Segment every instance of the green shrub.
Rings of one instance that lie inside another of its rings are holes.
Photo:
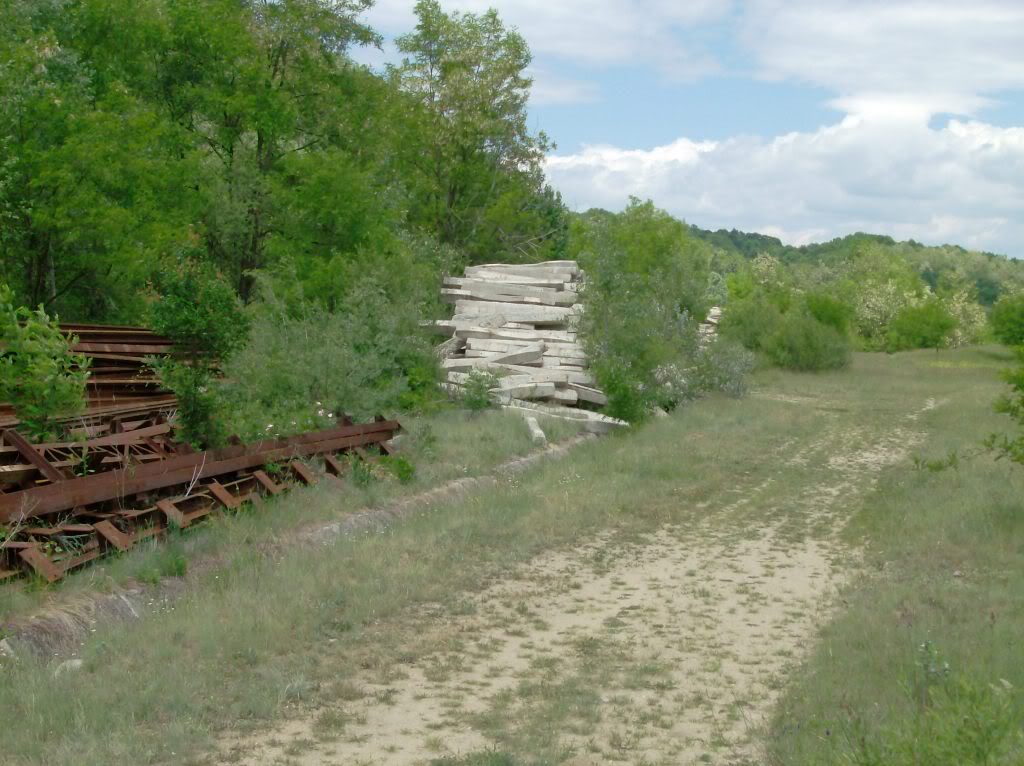
[[[1016,295],[1003,297],[993,308],[990,320],[996,340],[1008,346],[1024,346],[1024,292]]]
[[[692,395],[692,383],[687,372],[697,355],[697,320],[705,315],[708,290],[709,254],[705,246],[690,235],[686,226],[651,204],[634,199],[621,214],[592,214],[574,227],[573,249],[577,249],[588,280],[582,297],[586,307],[580,323],[581,336],[590,357],[592,371],[608,397],[607,414],[630,421],[642,420],[656,407],[671,408]]]
[[[344,413],[361,420],[380,414],[389,415],[402,408],[428,408],[437,398],[438,369],[431,345],[418,325],[422,309],[416,300],[392,298],[372,276],[362,281],[352,284],[339,309],[333,312],[318,303],[297,302],[291,310],[264,284],[261,299],[249,307],[251,327],[247,344],[224,363],[224,382],[219,386],[221,417],[230,429],[245,439],[296,433],[331,424]]]
[[[737,343],[725,339],[719,338],[699,350],[696,356],[692,370],[693,389],[695,394],[716,391],[738,398],[747,394],[749,375],[755,366],[755,355]]]
[[[996,403],[996,410],[1011,417],[1020,427],[1024,429],[1024,347],[1017,347],[1017,354],[1019,363],[1017,367],[1005,372],[1005,377],[1010,387],[1010,391]],[[1015,436],[993,436],[989,441],[989,446],[996,449],[1000,456],[1024,465],[1024,430]]]
[[[890,352],[913,349],[932,348],[937,349],[945,345],[949,337],[956,328],[956,321],[938,298],[931,298],[919,304],[907,306],[901,309],[890,325],[886,338],[886,350]]]
[[[764,350],[771,362],[782,368],[799,371],[817,371],[843,368],[849,364],[852,350],[849,339],[833,327],[822,323],[806,312],[794,311],[784,315],[776,330],[764,342]]]
[[[848,334],[854,316],[852,307],[841,300],[824,293],[809,293],[804,296],[804,303],[809,314],[822,324],[832,327],[844,335]]]
[[[461,403],[472,412],[479,412],[492,406],[490,391],[498,385],[496,375],[480,370],[472,370],[469,374],[462,391],[460,399]]]
[[[689,388],[684,372],[694,357],[698,348],[696,326],[685,311],[680,311],[676,305],[659,299],[657,290],[648,279],[637,275],[622,275],[618,289],[605,290],[589,285],[584,294],[586,310],[582,319],[582,336],[590,358],[591,369],[609,400],[606,413],[631,422],[643,420],[655,407],[670,409],[689,396]]]
[[[911,716],[881,731],[860,731],[851,737],[846,761],[857,766],[910,766],[947,764],[961,766],[1013,766],[1024,762],[1024,730],[1021,726],[1020,705],[1015,701],[1016,691],[1004,680],[983,686],[965,678],[950,678],[947,673],[940,673],[927,681],[925,688],[908,688],[915,709]]]
[[[182,253],[175,263],[157,272],[150,287],[149,323],[154,331],[169,338],[174,344],[173,357],[149,360],[165,386],[176,394],[179,404],[177,424],[181,438],[201,448],[223,444],[227,432],[218,416],[218,397],[214,379],[219,366],[246,340],[247,324],[240,303],[232,287],[208,264],[189,257],[188,253]]]
[[[723,313],[719,328],[723,337],[733,340],[751,351],[761,351],[767,339],[775,333],[781,323],[783,315],[777,306],[762,292],[755,292],[742,299],[735,300],[729,303]]]
[[[416,473],[415,467],[407,458],[400,456],[382,456],[379,461],[381,466],[393,476],[402,484],[406,484],[410,483],[415,479]]]
[[[53,418],[72,415],[84,409],[86,380],[88,376],[88,359],[70,352],[71,346],[77,342],[76,338],[65,338],[59,329],[56,318],[51,319],[41,307],[34,311],[14,305],[13,292],[0,282],[0,401],[11,402],[21,422],[20,428],[32,439],[40,441],[54,436]]]

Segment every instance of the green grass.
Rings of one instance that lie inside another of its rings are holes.
[[[978,445],[989,433],[1009,429],[1011,422],[992,413],[991,404],[998,389],[991,376],[1010,359],[992,351],[974,351],[952,357],[921,354],[904,357],[922,376],[938,369],[952,402],[925,415],[929,438],[919,451],[921,459],[939,464],[952,452],[966,455],[942,470],[904,468],[887,472],[873,494],[863,503],[848,529],[852,540],[866,544],[866,572],[844,596],[845,610],[823,633],[820,645],[785,696],[771,729],[771,753],[777,763],[923,764],[928,763],[1024,763],[1024,744],[1019,723],[1024,715],[1024,663],[1020,640],[1024,633],[1024,469],[979,452]],[[971,749],[969,718],[980,714],[997,731],[1004,702],[1017,723],[1003,729],[1004,738],[989,748]]]
[[[214,739],[227,728],[262,730],[280,717],[350,700],[357,672],[374,674],[385,683],[401,677],[404,664],[451,647],[444,616],[465,614],[465,593],[479,590],[542,551],[575,544],[600,531],[624,549],[667,524],[686,526],[713,520],[738,540],[770,519],[792,540],[822,533],[821,520],[785,500],[814,487],[816,471],[827,464],[832,446],[857,449],[932,398],[949,403],[920,415],[916,426],[928,436],[917,452],[933,458],[972,444],[1000,424],[987,405],[1000,389],[994,373],[1004,362],[982,351],[856,356],[851,371],[809,376],[767,371],[756,380],[757,395],[742,401],[714,397],[638,431],[582,445],[569,460],[544,465],[469,499],[439,505],[388,530],[295,551],[262,544],[302,518],[328,518],[369,499],[316,489],[284,498],[273,513],[251,513],[218,523],[185,543],[217,550],[217,565],[195,574],[196,587],[170,608],[128,625],[101,627],[82,648],[83,671],[54,678],[50,665],[32,660],[2,666],[0,696],[4,701],[0,745],[6,763],[88,766],[94,764],[202,763]],[[846,596],[849,605],[826,632],[822,648],[788,689],[769,739],[776,762],[832,762],[845,753],[837,744],[843,725],[859,719],[874,734],[886,718],[911,715],[900,686],[916,666],[916,646],[930,638],[957,670],[983,683],[1005,678],[1020,689],[1024,680],[1013,666],[1015,636],[1024,635],[1021,572],[1021,471],[978,457],[946,472],[915,471],[909,460],[885,471],[869,501],[838,499],[836,509],[854,519],[849,541],[867,543],[869,571]],[[520,689],[533,702],[515,721],[481,721],[502,747],[463,764],[558,763],[565,752],[557,731],[571,725],[567,696],[595,688],[604,669],[598,665],[543,689]],[[424,440],[442,467],[431,469],[428,448],[421,445],[417,482],[429,483],[483,469],[487,460],[509,452],[497,428],[492,438],[477,437],[481,423],[458,421],[464,441]],[[343,730],[346,718],[341,715],[323,720],[323,732]],[[424,622],[415,608],[430,604],[440,630]],[[798,467],[781,460],[817,443]],[[757,489],[755,503],[734,503]],[[647,683],[639,669],[634,683]]]

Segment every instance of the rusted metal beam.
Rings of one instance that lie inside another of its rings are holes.
[[[13,429],[7,429],[3,433],[6,442],[17,449],[25,460],[38,469],[42,476],[51,482],[58,483],[66,481],[67,477],[47,460],[44,456],[19,433]]]
[[[76,506],[126,498],[139,492],[156,490],[257,467],[272,462],[284,461],[320,453],[337,451],[383,441],[401,428],[396,420],[382,423],[340,427],[291,438],[242,447],[232,447],[157,461],[148,464],[82,477],[59,487],[51,485],[0,495],[0,523],[70,510]]]

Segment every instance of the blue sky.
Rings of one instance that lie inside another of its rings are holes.
[[[547,161],[547,176],[571,207],[621,209],[631,195],[643,197],[696,225],[761,231],[798,245],[862,230],[938,244],[948,242],[1024,257],[1024,0],[623,0],[441,0],[446,10],[480,12],[491,6],[522,33],[534,54],[531,126],[547,133],[558,145]],[[388,38],[413,28],[413,0],[378,0],[367,20]],[[376,65],[395,56],[387,46],[384,52],[363,51],[356,57]]]

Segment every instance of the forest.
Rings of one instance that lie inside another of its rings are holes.
[[[436,0],[416,3],[417,25],[395,41],[403,60],[378,71],[353,62],[353,49],[382,44],[380,35],[360,21],[371,0],[144,0],[1,0],[0,99],[0,279],[7,348],[26,319],[149,325],[187,347],[191,360],[153,362],[184,403],[195,442],[216,443],[228,432],[255,436],[267,421],[313,426],[320,401],[356,414],[429,408],[437,399],[437,364],[419,321],[438,314],[440,280],[472,264],[577,258],[589,273],[584,331],[613,414],[635,421],[711,390],[737,391],[755,363],[810,371],[844,367],[854,349],[884,351],[971,344],[992,338],[991,316],[1017,316],[1024,279],[1022,263],[999,255],[859,233],[822,244],[794,248],[764,235],[701,229],[674,218],[651,201],[632,199],[622,212],[570,212],[544,177],[543,162],[554,142],[528,127],[530,50],[524,38],[493,10],[481,14],[445,12]],[[697,344],[697,327],[713,305],[724,309],[721,338],[710,350]],[[32,397],[8,379],[0,398]]]

